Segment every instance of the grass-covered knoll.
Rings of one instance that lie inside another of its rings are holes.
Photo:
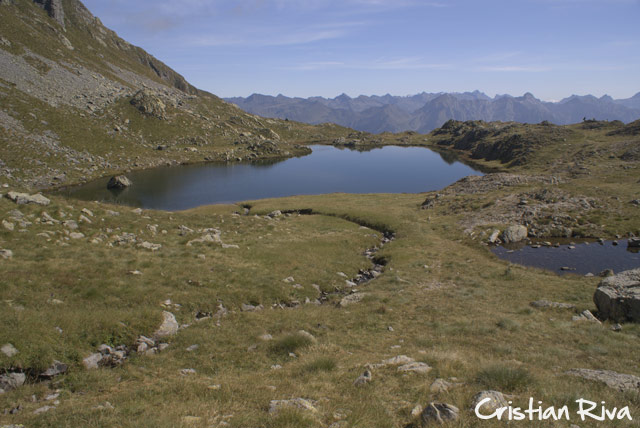
[[[85,206],[94,212],[93,222],[78,229],[88,237],[56,246],[62,226],[30,225],[25,232],[2,232],[0,247],[13,249],[13,259],[1,261],[3,306],[1,342],[12,342],[21,353],[2,365],[35,364],[45,355],[71,364],[70,373],[49,383],[33,383],[0,397],[0,409],[23,406],[18,414],[2,416],[2,422],[41,426],[218,426],[323,427],[342,420],[351,427],[401,427],[412,421],[411,410],[436,399],[461,407],[461,420],[452,426],[501,426],[505,422],[481,423],[467,410],[475,393],[491,387],[513,395],[514,401],[525,406],[530,396],[558,407],[583,397],[620,406],[629,405],[633,414],[640,412],[638,394],[623,393],[563,374],[571,368],[605,368],[635,375],[635,354],[640,327],[628,323],[618,334],[605,325],[570,321],[575,311],[533,309],[528,303],[541,299],[571,303],[580,311],[593,308],[592,293],[599,280],[507,265],[463,233],[458,223],[473,213],[419,210],[425,195],[350,195],[336,194],[250,202],[249,216],[234,214],[243,208],[231,206],[205,207],[183,213],[144,212],[140,215],[119,206],[120,216],[109,216],[106,210],[116,208],[54,198],[53,207],[19,207],[25,214],[39,217],[43,209],[58,219],[60,210],[74,219]],[[172,338],[168,349],[152,357],[134,355],[121,367],[85,372],[77,362],[102,342],[128,341],[157,327],[166,298],[181,324],[192,323]],[[379,243],[380,233],[359,224],[396,232],[396,238],[379,253],[389,262],[382,277],[356,288],[366,296],[358,303],[341,308],[335,305],[342,295],[331,295],[328,305],[303,304],[319,296],[315,284],[325,291],[346,290],[342,272],[351,277],[368,264],[361,251]],[[427,374],[403,374],[394,366],[374,368],[371,383],[358,387],[352,384],[367,366],[398,355],[407,355],[434,368]],[[109,236],[130,231],[146,241],[163,244],[158,251],[87,242],[102,232]],[[178,235],[181,224],[193,229],[219,227],[222,241],[241,248],[222,248],[220,244],[185,246],[200,234]],[[270,400],[308,398],[317,411],[293,410],[269,413]],[[32,414],[48,402],[30,402],[33,394],[40,400],[58,388],[60,404],[43,414]],[[232,311],[227,316],[194,322],[196,310],[216,312],[219,302]],[[436,378],[457,378],[449,392],[432,393],[429,386]],[[310,210],[317,215],[285,215],[269,220],[263,216],[275,210]],[[299,308],[269,309],[272,303],[300,300]],[[263,311],[241,312],[241,303],[264,304]],[[16,206],[3,198],[0,204],[5,219]],[[59,231],[48,241],[37,233]],[[299,333],[301,329],[315,336],[315,343]],[[523,426],[557,426],[551,423],[537,422]],[[196,370],[194,374],[180,374],[186,367]],[[200,345],[194,352],[185,349],[194,344]],[[146,225],[157,225],[155,235]],[[631,428],[634,422],[617,424]],[[142,275],[127,274],[138,269]]]

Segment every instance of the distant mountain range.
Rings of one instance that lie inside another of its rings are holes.
[[[309,98],[292,98],[281,95],[275,97],[257,94],[247,97],[225,98],[229,102],[234,103],[247,112],[261,116],[293,120],[313,124],[329,122],[371,133],[413,131],[425,133],[439,127],[450,119],[462,120],[513,121],[525,123],[538,123],[545,120],[557,124],[567,124],[579,122],[584,119],[619,120],[627,123],[640,118],[640,92],[628,99],[614,99],[607,95],[598,98],[591,95],[581,96],[573,95],[558,102],[547,102],[537,99],[530,93],[517,97],[506,95],[497,95],[493,99],[480,91],[461,93],[423,93],[411,96],[360,96],[352,98],[344,94],[334,98],[313,97]]]

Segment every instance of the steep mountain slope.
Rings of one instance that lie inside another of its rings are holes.
[[[281,95],[274,97],[255,94],[246,98],[227,98],[231,102],[248,112],[276,118],[293,117],[297,120],[308,123],[322,123],[333,117],[335,123],[368,132],[397,132],[409,130],[427,133],[442,125],[449,119],[461,120],[516,121],[524,123],[538,123],[545,120],[558,124],[569,124],[579,122],[585,118],[603,120],[618,120],[629,122],[640,118],[640,93],[629,99],[615,100],[608,96],[598,98],[591,96],[572,96],[557,103],[543,102],[528,93],[519,98],[505,95],[492,98],[478,91],[462,93],[425,93],[404,97],[389,95],[351,98],[344,94],[332,99],[317,97],[307,98],[289,98]],[[319,103],[326,107],[320,111],[309,107]],[[389,110],[388,105],[397,108]]]
[[[0,130],[0,180],[12,186],[34,188],[64,185],[131,168],[141,168],[170,163],[247,159],[292,155],[309,151],[296,143],[311,140],[331,139],[349,133],[335,126],[313,127],[288,121],[264,119],[244,112],[213,95],[192,86],[178,73],[140,48],[133,46],[108,29],[78,0],[0,0]]]

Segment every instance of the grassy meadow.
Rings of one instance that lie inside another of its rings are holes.
[[[571,405],[578,397],[630,407],[632,414],[640,414],[640,397],[563,374],[571,368],[607,368],[624,373],[635,372],[639,326],[628,324],[619,333],[604,325],[571,321],[576,312],[594,308],[591,297],[599,279],[565,275],[508,264],[494,257],[482,243],[469,239],[457,225],[464,215],[450,213],[444,208],[419,210],[425,195],[355,195],[335,194],[248,202],[248,216],[242,206],[210,206],[177,213],[146,211],[54,198],[50,207],[18,206],[3,198],[0,204],[3,219],[18,207],[32,225],[0,233],[0,247],[13,249],[13,259],[0,261],[2,298],[0,343],[12,343],[20,352],[10,360],[2,356],[1,365],[43,370],[53,358],[69,364],[70,372],[49,382],[28,381],[25,387],[0,396],[0,422],[35,427],[172,427],[176,426],[289,427],[401,427],[413,421],[412,410],[435,400],[450,403],[461,409],[461,419],[451,426],[500,426],[507,422],[479,421],[469,409],[473,395],[488,388],[502,391],[523,407],[531,396],[549,406]],[[139,334],[151,335],[160,322],[163,309],[173,312],[181,325],[190,324],[169,340],[170,347],[155,356],[133,355],[123,366],[86,371],[80,361],[102,343],[131,345]],[[362,252],[380,243],[381,230],[392,230],[397,237],[377,254],[388,262],[383,276],[355,288],[366,295],[361,302],[340,308],[339,299],[353,291],[344,281],[370,265]],[[402,354],[433,367],[428,374],[398,372],[395,366],[373,368],[371,382],[359,387],[352,384],[367,366]],[[93,213],[92,223],[78,223],[83,239],[69,239],[63,225],[37,224],[44,210],[57,219],[76,219],[86,207]],[[296,410],[268,411],[270,401],[299,397],[312,400],[316,411]],[[121,233],[134,233],[139,240],[163,245],[153,252],[130,244],[108,246]],[[220,243],[186,243],[200,236],[199,229],[218,228],[223,243],[240,248],[223,248]],[[577,310],[535,309],[528,304],[539,299],[573,303]],[[44,397],[58,390],[60,403],[46,413],[32,413],[48,403]],[[436,378],[449,379],[454,385],[449,391],[432,392],[430,386]],[[275,210],[311,210],[315,215],[264,216]],[[216,313],[220,304],[230,313],[195,322],[197,311]],[[242,312],[241,304],[264,305],[260,312]],[[317,306],[318,290],[329,293],[328,302]],[[536,421],[522,426],[570,426]],[[22,406],[16,415],[3,415],[1,411]],[[315,340],[299,336],[300,329],[312,334]],[[194,231],[180,236],[181,225]],[[617,422],[617,426],[634,426],[635,422]],[[196,373],[182,374],[182,369],[194,369]]]

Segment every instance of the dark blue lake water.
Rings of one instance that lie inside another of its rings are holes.
[[[64,194],[78,199],[103,201],[145,208],[175,211],[208,204],[227,203],[258,199],[299,195],[321,194],[341,192],[348,193],[417,193],[440,189],[467,175],[482,175],[478,171],[452,158],[446,158],[426,148],[387,146],[366,151],[340,149],[332,146],[312,145],[312,154],[301,157],[269,162],[225,164],[214,163],[158,168],[127,173],[134,185],[122,191],[106,190],[107,179],[100,179],[81,186],[65,190]]]

